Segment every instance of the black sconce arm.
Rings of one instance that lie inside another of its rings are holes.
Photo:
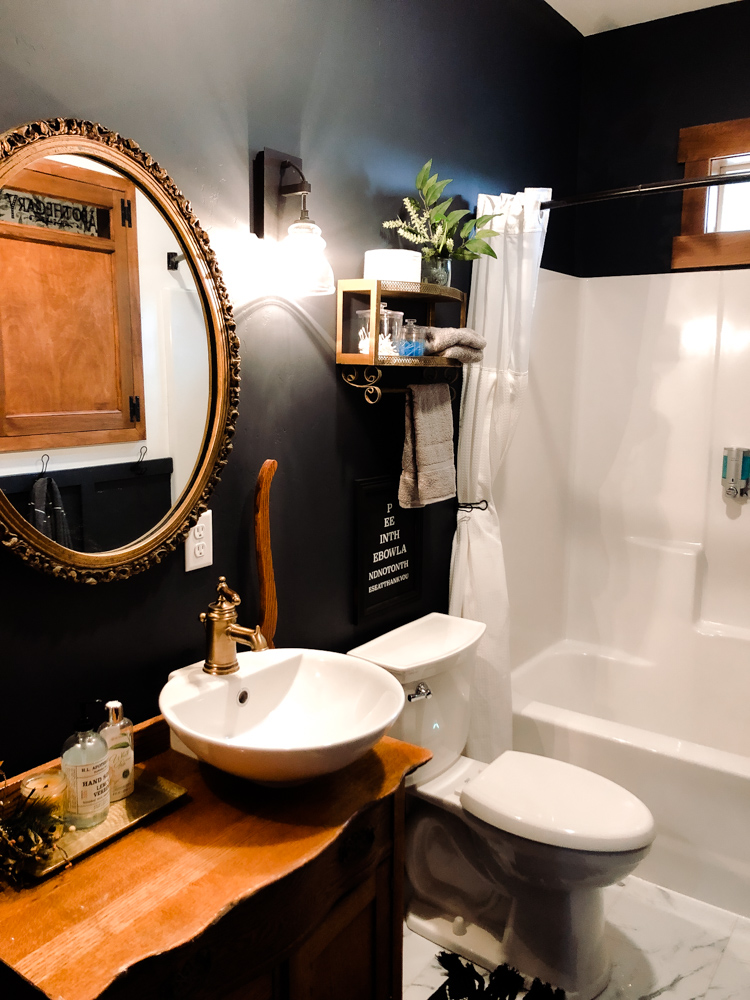
[[[311,185],[306,179],[300,168],[290,161],[286,160],[281,163],[280,171],[282,183],[285,171],[290,168],[294,169],[299,175],[301,182],[296,184],[280,185],[280,193],[282,196],[299,195],[308,195],[311,191]]]

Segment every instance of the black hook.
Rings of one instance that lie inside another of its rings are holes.
[[[143,463],[148,450],[146,445],[142,445],[140,449],[138,461],[132,466],[133,473],[137,475],[141,475],[145,474],[145,468],[143,467]]]
[[[488,500],[482,500],[478,502],[468,503],[464,503],[458,502],[458,510],[467,510],[478,509],[483,511],[488,509]]]
[[[167,270],[173,271],[177,271],[180,263],[186,259],[185,254],[178,254],[175,252],[167,252]]]

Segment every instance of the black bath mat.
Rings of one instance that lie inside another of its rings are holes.
[[[447,979],[429,1000],[514,1000],[524,990],[524,978],[519,972],[506,964],[499,966],[490,974],[487,982],[471,963],[465,962],[453,953],[442,952],[437,955],[438,961],[448,973]],[[521,1000],[566,1000],[564,991],[535,979]]]

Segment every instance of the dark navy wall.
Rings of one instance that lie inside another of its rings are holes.
[[[683,177],[683,167],[676,160],[680,128],[750,116],[750,78],[747,53],[750,36],[750,0],[741,1],[587,37],[584,41],[578,191],[587,192]],[[671,267],[671,242],[680,230],[681,194],[670,194],[631,199],[595,206],[556,210],[553,215],[574,215],[576,228],[575,273],[582,276],[667,272]]]
[[[439,0],[200,0],[45,0],[4,0],[0,8],[0,128],[56,115],[90,118],[135,139],[170,171],[210,233],[248,229],[250,161],[264,145],[301,155],[314,192],[310,208],[325,232],[337,277],[360,275],[364,250],[380,245],[380,222],[394,211],[428,156],[472,207],[480,189],[496,192],[537,184],[569,191],[574,185],[579,63],[583,38],[541,0]],[[257,612],[251,516],[254,482],[264,458],[280,461],[271,497],[273,543],[279,595],[278,644],[346,649],[370,637],[352,618],[353,479],[400,471],[404,403],[393,396],[374,408],[341,382],[333,362],[334,300],[304,301],[310,319],[278,306],[249,307],[239,299],[236,304],[243,367],[240,421],[232,459],[212,502],[215,531],[214,567],[185,575],[182,549],[147,573],[122,583],[85,588],[34,573],[6,550],[0,551],[0,756],[9,775],[57,755],[72,726],[80,698],[120,697],[136,722],[157,713],[157,696],[169,670],[201,658],[204,635],[196,617],[210,599],[220,572],[243,593],[240,620],[252,626]],[[387,626],[447,605],[449,558],[456,509],[448,501],[426,510],[424,600],[385,622]],[[562,222],[550,232],[547,263],[562,270],[572,269]]]

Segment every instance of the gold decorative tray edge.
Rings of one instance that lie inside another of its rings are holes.
[[[103,822],[94,827],[65,833],[57,842],[52,857],[38,866],[33,875],[40,879],[47,876],[125,832],[146,818],[187,794],[187,789],[168,780],[144,771],[142,765],[136,765],[134,791],[126,798],[111,804],[107,817]]]

